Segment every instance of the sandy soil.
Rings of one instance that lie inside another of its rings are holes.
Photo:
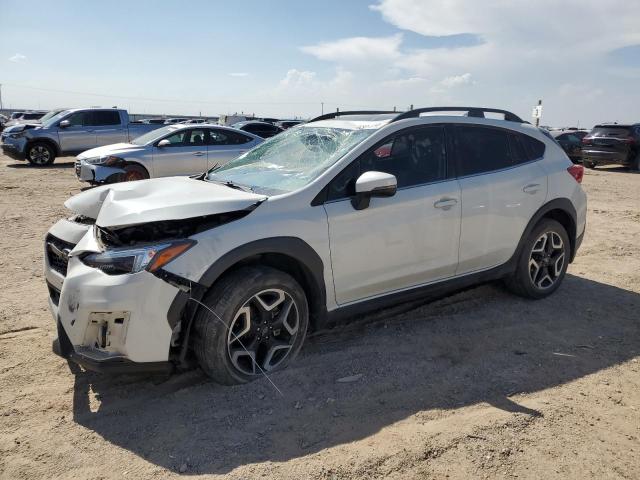
[[[234,388],[216,386],[197,371],[162,379],[129,376],[109,377],[83,372],[71,373],[68,364],[51,353],[50,344],[55,334],[42,275],[42,239],[49,226],[65,213],[62,202],[82,186],[73,178],[72,159],[59,159],[52,168],[36,169],[0,156],[0,474],[7,479],[62,478],[164,478],[185,475],[227,476],[231,478],[349,479],[472,478],[640,478],[640,177],[618,167],[586,172],[584,184],[590,198],[587,237],[559,292],[538,303],[515,298],[497,285],[485,285],[408,311],[378,314],[311,337],[294,366],[272,377],[284,395],[280,397],[266,380]],[[340,378],[356,375],[355,382],[337,382]]]

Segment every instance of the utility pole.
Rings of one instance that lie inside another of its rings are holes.
[[[321,102],[321,115],[325,114],[324,113],[324,102]]]
[[[2,95],[2,84],[0,84],[0,110],[3,110]]]

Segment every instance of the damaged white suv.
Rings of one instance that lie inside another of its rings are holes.
[[[213,378],[224,385],[245,382],[285,366],[299,352],[308,331],[335,319],[495,279],[503,279],[512,291],[530,298],[543,298],[557,289],[581,242],[585,229],[586,197],[580,185],[583,167],[573,164],[553,138],[507,111],[481,108],[443,107],[404,112],[347,112],[325,115],[278,135],[223,166],[192,178],[161,178],[93,188],[68,200],[65,205],[77,215],[54,224],[46,238],[45,268],[52,312],[59,328],[53,350],[88,369],[100,371],[167,371],[196,362]],[[487,112],[500,115],[501,119],[485,118]]]

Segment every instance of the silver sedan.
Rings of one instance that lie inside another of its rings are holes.
[[[103,184],[171,176],[191,175],[203,172],[217,165],[222,165],[261,143],[263,139],[253,134],[228,127],[201,124],[197,125],[177,124],[159,128],[137,138],[130,143],[113,144],[88,150],[77,156],[75,167],[76,176],[81,180],[93,184]]]

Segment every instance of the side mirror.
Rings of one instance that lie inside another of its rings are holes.
[[[62,128],[66,128],[70,126],[71,125],[69,121],[70,120],[63,120],[59,123],[59,127]]]
[[[157,145],[158,148],[163,148],[171,145],[171,143],[168,139],[164,139],[160,141],[159,141]]]
[[[374,171],[370,171],[362,174],[356,181],[355,188],[356,194],[352,201],[353,207],[357,210],[361,210],[369,207],[371,197],[389,197],[394,196],[397,190],[397,180],[394,175],[382,172]]]

